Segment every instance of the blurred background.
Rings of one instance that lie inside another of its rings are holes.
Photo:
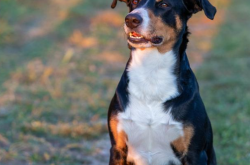
[[[123,29],[124,17],[128,11],[125,4],[119,3],[115,10],[110,9],[111,0],[107,1],[100,0],[0,0],[0,165],[106,165],[109,158],[109,152],[110,144],[107,132],[106,120],[108,106],[126,64],[129,54]],[[214,129],[214,141],[219,165],[250,165],[250,36],[249,32],[250,26],[250,0],[210,0],[219,9],[214,21],[208,20],[202,12],[193,16],[189,23],[191,34],[188,50],[188,54],[193,68],[200,84],[200,90]]]

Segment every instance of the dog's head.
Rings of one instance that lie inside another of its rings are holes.
[[[125,19],[125,23],[124,28],[126,33],[128,37],[128,42],[132,47],[136,48],[140,48],[157,47],[160,52],[165,52],[173,48],[173,47],[180,35],[186,27],[188,19],[195,13],[199,11],[204,10],[205,14],[209,19],[213,19],[216,12],[216,8],[210,4],[209,0],[118,0],[126,3],[129,8],[130,12]],[[117,0],[113,0],[111,7],[113,8],[117,5]]]

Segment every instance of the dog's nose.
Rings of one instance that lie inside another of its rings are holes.
[[[125,19],[125,22],[127,26],[128,27],[132,29],[137,27],[141,24],[143,20],[141,16],[138,14],[128,14]]]

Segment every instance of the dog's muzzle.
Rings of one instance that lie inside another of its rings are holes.
[[[137,28],[138,26],[142,24],[143,20],[141,16],[138,14],[130,13],[132,14],[128,14],[125,18],[125,22],[126,26],[130,28],[131,29]]]

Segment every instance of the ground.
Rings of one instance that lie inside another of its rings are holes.
[[[92,1],[82,0],[45,0],[41,1],[25,0],[20,1],[14,0],[0,0],[0,7],[0,112],[0,164],[7,165],[53,165],[81,165],[103,165],[107,164],[109,153],[109,139],[107,134],[106,117],[108,106],[126,63],[129,53],[122,27],[124,18],[127,12],[125,5],[120,3],[115,11],[110,9],[110,2],[99,0]],[[214,139],[219,165],[248,165],[250,161],[250,89],[250,81],[248,72],[250,68],[249,48],[250,38],[249,32],[250,13],[248,0],[229,1],[225,0],[217,1],[213,0],[219,11],[214,21],[210,21],[204,17],[202,12],[194,17],[190,22],[191,32],[188,54],[200,84],[200,90],[214,129]]]

